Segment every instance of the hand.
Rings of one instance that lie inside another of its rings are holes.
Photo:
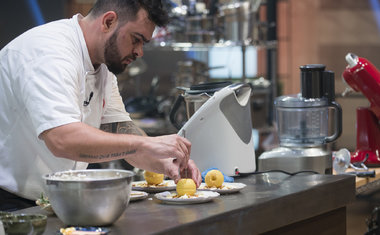
[[[193,179],[198,189],[202,181],[201,173],[200,172],[194,161],[190,159],[187,164],[187,168],[180,171],[179,170],[179,166],[177,161],[176,160],[170,161],[168,159],[164,159],[166,160],[161,161],[164,165],[165,163],[165,168],[166,170],[164,174],[172,179],[177,183],[181,178],[189,178]]]
[[[201,173],[193,160],[190,159],[188,163],[187,167],[184,171],[183,169],[180,174],[181,178],[192,178],[194,181],[197,187],[197,189],[200,185],[202,181]]]
[[[132,165],[139,168],[151,171],[158,173],[163,173],[170,177],[176,175],[171,171],[176,171],[178,176],[178,171],[182,171],[188,167],[189,155],[190,157],[191,143],[187,139],[175,134],[172,135],[167,135],[155,137],[138,137],[142,139],[141,143],[138,147],[135,155],[127,158],[126,160]]]
[[[187,166],[190,157],[191,143],[187,139],[176,134],[172,134],[174,135],[169,135],[157,137],[152,137],[153,141],[150,145],[152,149],[158,152],[156,155],[159,158],[174,158],[179,164],[181,170],[184,170]]]

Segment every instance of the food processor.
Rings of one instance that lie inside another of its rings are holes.
[[[259,171],[280,170],[292,173],[303,171],[313,171],[322,174],[332,174],[332,153],[328,144],[334,141],[341,135],[342,127],[342,113],[340,105],[335,102],[334,73],[331,71],[325,71],[325,65],[319,64],[308,64],[300,67],[301,73],[301,93],[293,95],[276,97],[274,104],[276,119],[276,123],[280,146],[267,152],[262,153],[258,159],[258,167]],[[329,135],[329,129],[333,129],[333,133]],[[334,116],[330,121],[330,115]]]

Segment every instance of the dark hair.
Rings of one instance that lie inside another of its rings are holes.
[[[148,18],[155,24],[160,27],[165,26],[168,22],[168,14],[164,9],[162,5],[161,0],[97,0],[96,2],[90,11],[89,14],[94,17],[97,17],[104,13],[108,11],[115,11],[118,16],[118,18],[121,22],[128,21],[132,21],[136,20],[137,12],[142,8],[146,10],[148,14]]]

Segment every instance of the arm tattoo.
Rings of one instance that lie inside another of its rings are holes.
[[[101,130],[112,133],[127,134],[137,135],[142,136],[143,134],[141,130],[131,121],[128,121],[126,122],[110,123],[106,124],[102,124],[100,128]]]
[[[142,136],[144,134],[132,121],[128,121],[126,122],[113,123],[103,124],[100,126],[100,130],[102,130],[106,132],[122,134],[127,134],[138,135]],[[136,153],[136,149],[117,153],[103,154],[98,155],[80,154],[80,157],[84,159],[85,159],[114,160],[118,159],[121,157],[125,157],[128,155]]]
[[[101,155],[94,155],[80,154],[80,157],[84,159],[98,159],[103,160],[115,158],[116,159],[120,157],[121,156],[127,156],[127,155],[136,153],[136,150],[132,150],[130,151],[118,153],[114,153]]]

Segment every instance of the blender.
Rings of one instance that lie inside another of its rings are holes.
[[[169,117],[172,124],[179,130],[183,127],[184,123],[189,120],[194,113],[210,98],[214,95],[214,93],[232,84],[231,82],[227,81],[220,82],[214,82],[195,84],[189,88],[185,87],[176,87],[184,93],[180,95],[176,99],[170,111]],[[185,105],[185,110],[181,109]],[[186,112],[184,116],[182,111]]]
[[[185,106],[188,119],[183,123],[179,122],[175,125],[181,129],[177,133],[186,138],[192,143],[190,157],[194,161],[201,172],[211,168],[217,168],[226,175],[233,176],[242,173],[251,173],[256,171],[256,159],[254,147],[254,140],[252,132],[252,125],[250,105],[250,101],[252,89],[249,83],[243,83],[216,82],[194,85],[184,90],[184,94],[179,96],[181,101],[175,102],[171,114],[173,121],[177,120],[178,112],[178,106]]]
[[[308,64],[300,67],[301,73],[301,93],[294,95],[277,97],[274,103],[277,128],[280,146],[270,151],[262,153],[258,159],[258,167],[259,171],[280,170],[292,173],[303,171],[313,171],[322,174],[332,174],[332,153],[328,144],[334,141],[341,135],[342,127],[342,113],[340,105],[335,102],[334,73],[331,71],[325,71],[325,65],[319,64]],[[333,133],[329,135],[329,129],[333,129]],[[331,113],[334,119],[329,119]]]

